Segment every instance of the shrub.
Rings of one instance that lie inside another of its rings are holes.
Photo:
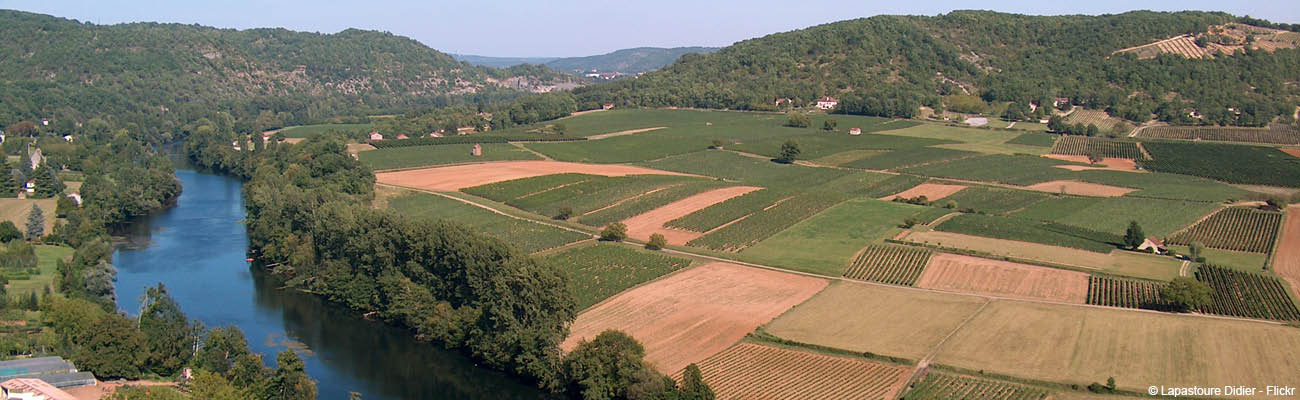
[[[561,207],[553,218],[557,220],[567,220],[573,216],[574,212],[571,207]]]
[[[801,151],[797,143],[792,140],[787,140],[781,147],[780,155],[777,159],[778,162],[787,163],[793,163]]]
[[[608,225],[604,228],[600,234],[600,239],[608,241],[621,241],[627,239],[627,226],[619,221]]]
[[[650,250],[659,250],[667,245],[666,239],[664,235],[657,233],[651,235],[648,242],[645,247]]]

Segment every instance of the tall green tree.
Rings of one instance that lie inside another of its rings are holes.
[[[779,156],[776,161],[783,163],[793,163],[801,152],[801,151],[796,141],[788,140],[782,144]]]
[[[190,322],[162,283],[158,283],[155,287],[148,288],[141,301],[141,310],[139,320],[139,329],[144,334],[149,351],[147,359],[147,364],[150,370],[163,376],[170,376],[177,373],[188,363],[199,340],[198,327]]]
[[[23,238],[23,233],[10,221],[0,221],[0,243],[4,243]]]
[[[45,235],[45,218],[42,210],[34,204],[29,212],[26,224],[26,238],[33,241],[38,240]]]
[[[83,331],[76,341],[81,348],[73,357],[78,366],[92,372],[100,379],[110,379],[121,378],[132,379],[140,376],[149,353],[143,335],[136,329],[135,322],[118,313],[111,313],[103,316],[94,324],[94,328]]]
[[[1135,249],[1145,241],[1145,235],[1140,225],[1135,220],[1130,222],[1129,226],[1127,227],[1124,239],[1124,245],[1132,249]]]
[[[316,384],[304,371],[305,365],[301,358],[292,351],[287,350],[277,353],[277,368],[267,382],[261,398],[265,400],[315,400],[317,396]]]
[[[41,198],[49,198],[57,196],[61,196],[66,186],[58,177],[56,169],[50,166],[51,163],[47,162],[40,165],[33,173],[33,178],[36,184],[35,192],[35,196]]]

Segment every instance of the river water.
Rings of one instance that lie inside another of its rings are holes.
[[[113,264],[118,268],[117,291],[119,309],[136,316],[144,288],[162,282],[191,319],[199,318],[208,328],[233,325],[242,329],[254,352],[261,353],[268,366],[274,365],[275,353],[290,348],[304,358],[307,373],[316,380],[320,399],[347,399],[349,391],[361,392],[365,400],[398,399],[531,399],[549,397],[533,387],[497,372],[478,367],[461,354],[442,350],[437,344],[418,343],[408,331],[363,319],[350,310],[326,303],[317,296],[279,289],[275,282],[245,261],[248,241],[242,221],[245,216],[239,180],[190,170],[176,171],[184,190],[176,206],[136,222],[127,234],[128,244],[115,251]]]

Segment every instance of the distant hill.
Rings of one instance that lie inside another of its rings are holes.
[[[49,117],[60,123],[82,122],[96,116],[134,122],[145,130],[170,131],[220,106],[239,120],[249,120],[268,110],[281,125],[295,125],[326,117],[401,110],[417,106],[489,101],[519,97],[523,94],[577,86],[577,78],[542,67],[484,68],[461,62],[411,39],[382,32],[349,29],[333,34],[304,33],[280,29],[220,29],[195,25],[144,23],[100,25],[27,12],[0,10],[0,90],[0,125]]]
[[[531,64],[541,64],[556,70],[575,74],[595,70],[601,72],[616,72],[622,74],[636,74],[656,70],[672,63],[684,54],[695,53],[711,53],[720,49],[709,47],[685,47],[669,48],[641,47],[619,50],[605,54],[592,56],[559,58],[555,57],[496,57],[465,55],[453,55],[456,59],[477,65],[497,68],[513,66],[526,63]]]
[[[858,114],[912,117],[923,106],[980,112],[1005,108],[1007,103],[1029,113],[1028,104],[1050,104],[1057,96],[1137,122],[1158,118],[1178,123],[1203,122],[1260,126],[1276,118],[1287,120],[1300,98],[1300,50],[1248,51],[1233,56],[1195,59],[1166,54],[1150,59],[1116,51],[1183,34],[1209,31],[1209,27],[1234,22],[1263,26],[1270,23],[1217,12],[1131,12],[1115,15],[1032,16],[983,11],[957,11],[937,16],[881,16],[836,22],[742,41],[711,54],[687,54],[668,67],[643,75],[639,79],[593,85],[575,91],[581,104],[614,103],[627,106],[671,106],[761,110],[775,110],[777,98],[793,98],[796,106],[806,106],[823,96],[839,97],[838,111]],[[1205,118],[1189,122],[1192,110]]]
[[[480,66],[496,68],[504,68],[524,64],[531,64],[540,65],[560,58],[556,57],[499,57],[457,54],[450,55],[457,60]]]

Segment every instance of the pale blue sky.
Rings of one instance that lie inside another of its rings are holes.
[[[227,28],[282,27],[295,30],[331,33],[350,27],[386,31],[413,38],[443,52],[499,56],[581,56],[640,46],[724,46],[740,40],[841,20],[884,14],[934,15],[957,9],[981,9],[1041,15],[1118,13],[1134,9],[1167,10],[1216,10],[1268,19],[1277,22],[1300,23],[1300,0],[1271,1],[1169,0],[1148,2],[1105,0],[1082,1],[1008,0],[980,2],[945,0],[840,2],[816,0],[712,0],[574,1],[454,1],[220,0],[120,1],[98,0],[0,0],[0,8],[29,11],[103,24],[144,21],[190,23]]]

